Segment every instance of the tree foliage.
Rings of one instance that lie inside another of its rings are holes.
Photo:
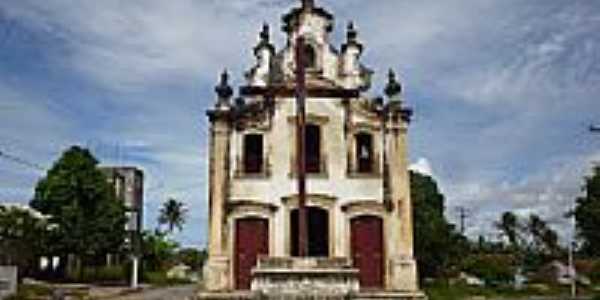
[[[29,208],[25,207],[0,205],[0,264],[17,265],[20,269],[21,275],[26,275],[35,271],[36,267],[37,257],[41,256],[45,253],[46,246],[45,242],[51,231],[48,221],[45,217]]]
[[[411,197],[413,202],[414,218],[414,234],[415,238],[414,245],[415,255],[418,261],[419,273],[421,277],[438,277],[445,274],[444,272],[452,271],[452,266],[457,266],[461,254],[466,251],[467,246],[467,242],[466,238],[455,231],[453,225],[449,224],[444,215],[444,197],[439,191],[436,183],[433,178],[412,171],[410,175],[411,181]]]
[[[176,229],[181,230],[186,221],[186,217],[187,211],[183,203],[171,197],[169,200],[165,202],[160,210],[160,214],[158,218],[158,223],[161,225],[166,225],[168,229],[168,232],[172,233]]]
[[[84,261],[92,259],[101,259],[106,253],[118,253],[122,246],[125,236],[124,225],[126,221],[122,202],[116,199],[114,191],[101,171],[97,168],[98,162],[88,150],[75,146],[66,151],[47,173],[46,177],[40,180],[36,186],[34,198],[31,202],[31,206],[44,214],[49,215],[51,222],[58,225],[52,240],[55,247],[53,254],[64,257],[69,254],[74,254]]]
[[[177,255],[177,259],[179,262],[191,267],[192,270],[198,271],[202,270],[204,263],[207,258],[207,254],[206,250],[200,250],[193,248],[185,248],[178,251]]]
[[[500,232],[502,236],[508,240],[509,244],[513,249],[518,249],[521,247],[522,239],[520,234],[523,227],[519,221],[517,216],[511,211],[507,211],[502,214],[500,221],[496,222],[495,226]]]
[[[548,223],[539,216],[531,213],[527,219],[521,218],[512,212],[508,211],[503,213],[500,219],[494,224],[504,239],[504,246],[501,252],[507,254],[513,255],[517,264],[527,270],[535,270],[551,260],[559,258],[564,254],[564,249],[560,246],[559,239],[557,232],[548,225]]]
[[[578,235],[582,242],[581,252],[591,257],[600,257],[600,167],[595,167],[592,175],[585,178],[585,185],[584,187],[585,195],[576,199],[577,202],[575,210],[576,224]]]
[[[176,251],[179,246],[180,245],[167,237],[166,233],[161,232],[158,230],[153,231],[146,231],[142,233],[142,259],[146,271],[163,271],[167,269],[169,265],[173,263],[176,258]]]

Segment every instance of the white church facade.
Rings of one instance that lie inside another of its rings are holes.
[[[255,49],[256,65],[246,73],[246,85],[239,87],[239,97],[235,97],[226,72],[216,89],[218,100],[208,113],[211,125],[209,187],[209,257],[204,270],[205,289],[214,292],[225,292],[251,290],[254,271],[260,257],[295,257],[299,255],[299,207],[296,128],[296,42],[300,36],[304,38],[303,54],[306,71],[306,125],[305,129],[306,213],[308,257],[345,258],[357,272],[361,290],[418,292],[416,263],[413,257],[413,227],[407,155],[407,134],[412,112],[405,104],[402,94],[402,86],[390,70],[384,97],[371,98],[365,94],[370,89],[372,72],[359,61],[364,48],[352,23],[348,25],[346,41],[338,49],[329,42],[335,18],[312,1],[306,1],[283,17],[283,30],[287,37],[287,44],[279,52],[271,42],[269,28],[266,24]]]

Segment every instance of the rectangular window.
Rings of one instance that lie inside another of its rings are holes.
[[[264,151],[263,146],[263,136],[259,134],[249,134],[244,136],[244,148],[243,159],[244,173],[251,174],[255,174],[263,172],[264,159],[263,155]]]
[[[372,173],[374,168],[374,160],[373,142],[372,135],[364,133],[356,135],[356,155],[357,169],[358,173]]]
[[[321,136],[320,127],[316,125],[309,124],[306,126],[305,145],[305,157],[306,173],[321,173]]]

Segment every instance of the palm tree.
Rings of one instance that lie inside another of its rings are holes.
[[[517,217],[514,213],[510,212],[505,212],[502,216],[500,221],[495,223],[496,228],[500,231],[502,235],[506,237],[513,248],[518,248],[520,243],[520,239],[519,232],[521,226]]]
[[[168,232],[171,233],[173,232],[175,228],[181,231],[186,218],[187,210],[183,203],[171,197],[169,200],[165,202],[160,210],[160,214],[158,218],[159,225],[168,225]]]

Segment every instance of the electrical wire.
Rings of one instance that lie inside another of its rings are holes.
[[[35,163],[30,162],[25,159],[18,157],[14,155],[8,154],[0,150],[0,158],[4,158],[15,163],[35,169],[40,171],[44,171],[47,170],[43,167]]]

